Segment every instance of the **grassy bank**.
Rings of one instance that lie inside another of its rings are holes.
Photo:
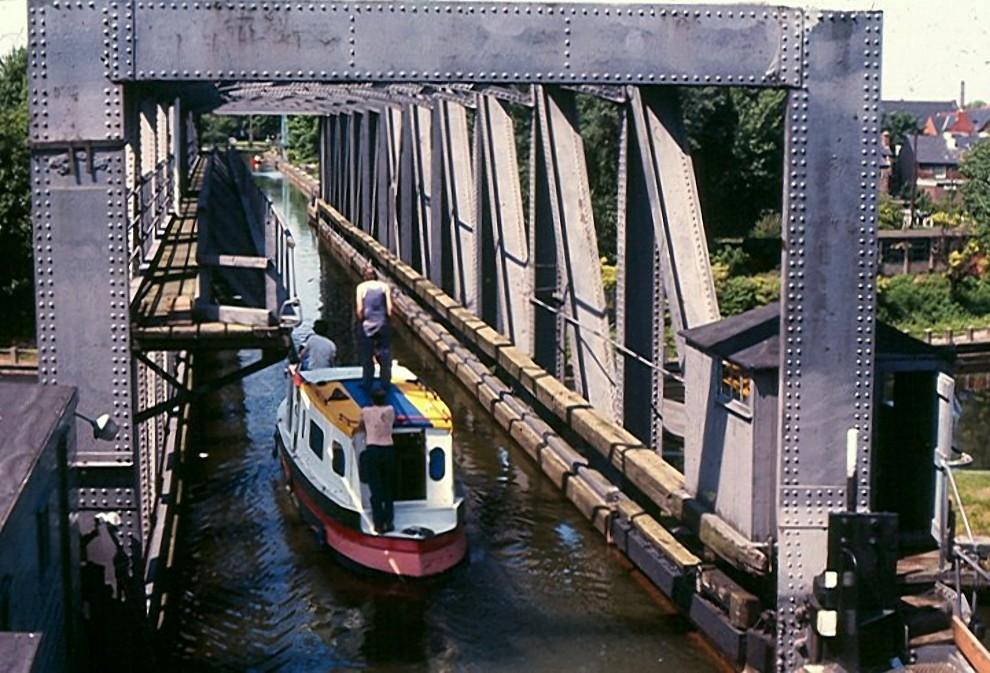
[[[963,470],[955,473],[957,483],[963,503],[974,534],[983,535],[990,535],[990,470]],[[961,517],[957,514],[956,526],[957,536],[965,536],[965,529]]]

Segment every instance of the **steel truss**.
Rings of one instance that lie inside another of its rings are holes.
[[[76,463],[133,470],[129,494],[150,489],[150,443],[134,424],[134,415],[165,401],[172,382],[130,355],[128,290],[153,227],[134,227],[141,215],[128,197],[170,153],[172,180],[184,185],[193,140],[190,113],[227,102],[230,111],[255,112],[276,108],[322,115],[323,197],[532,352],[551,372],[560,373],[562,334],[570,330],[576,381],[590,401],[614,412],[641,435],[656,434],[657,374],[615,361],[602,329],[603,304],[581,149],[567,87],[603,87],[597,95],[613,95],[625,114],[618,342],[650,363],[662,360],[661,308],[666,304],[680,327],[715,318],[696,197],[668,84],[787,88],[778,489],[778,667],[794,671],[804,662],[805,600],[825,562],[827,515],[846,506],[846,431],[858,430],[856,506],[869,509],[877,176],[879,171],[880,13],[824,12],[757,6],[684,6],[515,3],[249,2],[101,0],[29,0],[33,220],[41,381],[78,385],[83,407],[110,411],[124,431],[113,446],[81,440]],[[503,105],[532,105],[534,135],[528,220],[517,199]],[[274,103],[224,95],[214,84],[251,81],[344,86],[318,106],[291,97]],[[147,510],[126,496],[118,507],[122,534],[142,549],[148,528]],[[519,300],[528,294],[560,308],[570,323]],[[473,152],[468,137],[469,115],[474,115]],[[152,192],[169,188],[155,175]]]

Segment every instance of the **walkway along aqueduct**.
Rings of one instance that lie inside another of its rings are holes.
[[[812,580],[826,568],[829,513],[871,510],[871,438],[874,355],[874,285],[879,132],[881,15],[873,12],[822,12],[759,6],[231,1],[32,0],[29,4],[31,137],[40,381],[78,386],[84,407],[110,411],[123,430],[115,444],[96,442],[80,431],[72,464],[80,480],[73,499],[83,536],[109,526],[130,561],[131,576],[108,580],[138,586],[161,557],[164,457],[175,434],[174,409],[211,381],[189,392],[183,353],[205,347],[265,347],[263,366],[281,359],[290,331],[283,319],[292,295],[290,242],[274,216],[245,195],[243,207],[257,227],[242,250],[210,249],[200,231],[197,262],[176,267],[174,256],[193,253],[163,235],[173,216],[195,205],[224,241],[223,204],[203,211],[203,190],[223,191],[209,176],[225,170],[241,185],[240,169],[198,159],[194,120],[201,112],[321,115],[321,200],[473,313],[547,373],[562,378],[566,353],[576,389],[604,420],[622,425],[647,447],[611,447],[612,452],[649,452],[677,485],[677,474],[659,458],[663,419],[664,313],[668,310],[674,333],[718,320],[699,203],[675,91],[682,86],[776,87],[787,90],[777,454],[766,468],[776,501],[772,539],[749,539],[702,507],[696,517],[717,548],[743,549],[757,575],[776,574],[776,667],[794,671],[807,658]],[[622,107],[623,125],[619,177],[617,337],[610,339],[586,169],[575,105],[576,92],[605,97]],[[512,106],[525,108],[533,121],[530,157],[516,156]],[[165,306],[154,300],[163,285],[197,281],[199,290]],[[227,274],[234,300],[215,295],[210,274]],[[660,507],[698,507],[682,486]],[[847,478],[847,445],[855,452],[854,479]],[[518,181],[521,161],[529,161],[525,190]]]

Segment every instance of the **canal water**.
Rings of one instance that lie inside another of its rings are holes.
[[[277,462],[272,457],[274,413],[285,388],[284,366],[277,365],[224,389],[196,407],[179,526],[176,581],[170,602],[165,671],[573,671],[708,671],[723,668],[697,634],[600,536],[452,378],[442,372],[426,350],[400,330],[394,354],[446,399],[454,415],[456,465],[467,502],[468,561],[444,576],[426,581],[391,580],[361,575],[340,565],[302,522],[284,488]],[[295,234],[297,280],[305,314],[302,336],[320,312],[334,328],[342,363],[353,360],[352,317],[353,286],[321,252],[306,223],[305,198],[277,174],[261,174],[257,178]],[[236,356],[200,361],[203,373],[253,361],[259,354],[244,351]]]

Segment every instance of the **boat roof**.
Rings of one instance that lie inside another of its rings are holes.
[[[334,367],[299,371],[299,381],[311,401],[329,421],[348,436],[353,436],[360,420],[360,411],[362,407],[371,405],[370,393],[362,385],[362,367]],[[421,382],[415,374],[402,365],[392,365],[392,384],[386,392],[386,400],[396,411],[395,428],[430,428],[450,431],[452,427],[451,413],[438,394]]]

